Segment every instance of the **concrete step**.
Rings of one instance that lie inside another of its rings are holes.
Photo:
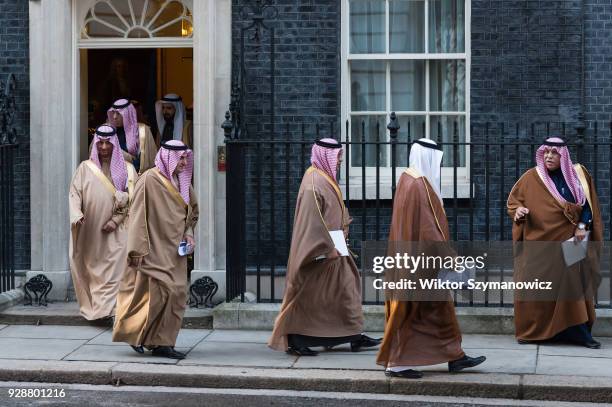
[[[16,305],[4,310],[0,314],[0,324],[19,325],[74,325],[81,326],[85,325],[104,326],[111,326],[110,322],[93,322],[85,320],[79,313],[78,303],[74,302],[52,302],[45,306],[34,306]],[[213,321],[212,310],[207,308],[189,308],[188,306],[183,322],[183,328],[204,329],[210,329],[213,325]]]
[[[213,311],[214,329],[237,329],[260,330],[272,330],[281,305],[277,303],[246,303],[232,302],[219,304]],[[467,334],[493,334],[514,335],[514,317],[512,308],[490,307],[457,307],[456,312],[462,333]],[[370,332],[384,331],[385,315],[384,306],[380,305],[363,305],[364,315],[364,330]],[[612,337],[612,309],[596,309],[597,317],[593,330],[594,337]]]
[[[246,303],[233,302],[222,303],[213,309],[207,308],[187,308],[183,322],[183,328],[204,329],[221,329],[272,330],[281,305],[277,303]],[[106,322],[100,323],[87,321],[79,313],[78,303],[74,302],[52,302],[45,306],[33,306],[15,305],[0,312],[0,324],[63,325],[86,325],[111,326]],[[513,308],[457,307],[456,312],[463,334],[497,334],[514,335],[514,329]],[[364,330],[370,332],[383,332],[385,319],[384,307],[380,305],[363,305],[365,322]],[[597,319],[593,329],[594,337],[612,337],[612,309],[597,309]]]
[[[0,360],[0,381],[25,382],[130,386],[160,386],[192,388],[249,389],[265,389],[291,391],[307,391],[429,396],[512,399],[517,400],[555,400],[561,402],[586,402],[612,403],[612,382],[609,377],[556,376],[548,375],[520,374],[469,373],[457,374],[441,373],[429,375],[417,380],[386,378],[382,371],[364,371],[329,369],[296,369],[216,366],[187,366],[160,364],[32,360]]]

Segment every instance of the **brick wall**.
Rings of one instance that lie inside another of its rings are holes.
[[[274,28],[276,40],[275,49],[276,82],[274,88],[276,97],[274,111],[277,116],[275,123],[279,132],[278,124],[301,122],[326,122],[337,119],[339,111],[339,60],[340,48],[339,41],[340,5],[337,0],[278,0],[272,2],[278,13],[270,26]],[[245,50],[247,115],[259,124],[263,133],[257,136],[266,135],[270,127],[267,115],[270,110],[270,66],[269,53],[270,47],[269,30],[262,30],[260,44],[252,39],[254,30],[245,33]],[[253,3],[245,0],[233,1],[233,54],[236,59],[240,53],[241,28],[250,23],[248,4]],[[233,68],[238,69],[237,60]]]
[[[561,134],[571,138],[575,136],[575,127],[582,105],[581,93],[582,57],[582,1],[473,0],[471,28],[471,106],[472,141],[511,142],[516,141],[538,143],[548,134]],[[279,12],[275,25],[277,38],[276,71],[275,137],[282,139],[299,139],[301,135],[295,123],[338,121],[340,117],[339,1],[278,1],[274,2]],[[470,212],[473,208],[473,239],[510,239],[510,221],[505,212],[505,200],[517,177],[533,164],[534,147],[526,144],[520,147],[495,145],[487,149],[483,146],[474,147],[471,158],[475,200],[460,199],[457,203],[457,236],[463,240],[470,238]],[[287,156],[283,147],[274,149],[267,144],[260,151],[262,197],[261,237],[264,262],[270,263],[270,244],[275,243],[275,253],[286,253],[288,247],[286,224],[292,222],[295,195],[302,172],[299,151],[291,150]],[[612,117],[612,47],[609,40],[612,35],[612,0],[585,0],[585,112],[590,128],[594,128],[593,120],[599,121],[600,137],[610,139],[600,131]],[[250,130],[249,137],[268,138],[270,85],[267,61],[248,51],[254,49],[247,38],[247,122],[257,124]],[[373,201],[366,204],[365,217],[361,201],[352,201],[349,208],[354,219],[351,229],[352,246],[358,246],[364,231],[367,239],[375,238],[376,210]],[[250,154],[247,169],[247,230],[250,260],[255,253],[256,221],[254,202],[256,187],[254,170],[258,154]],[[590,149],[584,162],[598,175],[598,186],[606,223],[609,209],[609,156],[599,151],[596,164]],[[246,1],[234,1],[233,56],[239,55],[241,17],[238,10]],[[387,234],[390,215],[390,200],[380,203],[381,238]],[[446,200],[446,204],[452,238],[455,234],[454,200]],[[289,203],[285,197],[284,176],[286,167],[290,170]],[[275,218],[276,242],[271,242],[270,223]],[[274,151],[276,176],[272,175],[271,151]],[[269,43],[263,40],[260,51],[269,50]],[[494,123],[487,133],[486,122]],[[276,208],[270,210],[273,198]],[[271,184],[276,193],[270,194]]]
[[[506,1],[473,0],[472,5],[472,49],[471,94],[472,123],[482,123],[488,121],[516,122],[529,123],[537,121],[572,122],[576,120],[580,104],[581,41],[580,26],[581,14],[580,1],[528,1],[524,0]]]
[[[248,139],[313,140],[317,134],[316,124],[320,124],[319,135],[338,134],[339,126],[340,46],[339,42],[340,4],[337,0],[279,0],[271,2],[278,13],[274,19],[265,22],[274,28],[275,48],[275,84],[271,83],[270,30],[264,29],[260,32],[260,42],[253,40],[255,30],[244,32],[244,64],[245,68],[244,83],[245,118],[248,125]],[[286,150],[285,146],[265,144],[257,151],[254,147],[247,150],[246,198],[248,203],[247,216],[247,257],[249,262],[255,261],[257,249],[257,234],[260,236],[261,259],[269,260],[273,252],[276,264],[286,264],[289,240],[286,233],[291,232],[296,195],[303,172],[302,166],[308,166],[309,146],[293,145]],[[233,1],[233,70],[240,70],[242,28],[251,23],[246,6],[253,3],[245,0]],[[257,228],[257,190],[259,186],[262,192],[260,199],[261,220],[259,234]],[[274,90],[274,106],[270,106],[272,85]],[[272,109],[275,115],[274,120],[269,116]],[[290,174],[289,181],[285,176],[288,169]]]
[[[589,120],[608,121],[612,120],[612,4],[611,0],[585,0],[585,88],[586,116]]]
[[[5,81],[9,73],[14,74],[17,82],[16,96],[17,110],[17,124],[19,149],[14,160],[16,181],[14,208],[15,220],[15,232],[14,245],[16,265],[16,269],[28,269],[30,265],[30,231],[29,144],[29,85],[28,22],[28,0],[0,0],[0,80]]]

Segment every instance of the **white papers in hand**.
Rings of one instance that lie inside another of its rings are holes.
[[[337,249],[341,256],[348,256],[349,254],[348,248],[346,244],[346,241],[344,236],[344,232],[341,230],[335,230],[333,231],[329,231],[330,237],[331,237],[336,249]]]
[[[586,258],[588,241],[589,235],[590,232],[586,232],[585,238],[581,242],[576,242],[576,238],[574,237],[571,238],[562,243],[562,247],[564,259],[567,267],[571,266],[580,261]]]
[[[178,248],[178,252],[179,256],[186,256],[192,253],[193,253],[193,246],[189,244],[185,241],[181,241]]]

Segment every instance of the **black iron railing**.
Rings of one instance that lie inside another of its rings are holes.
[[[16,107],[14,93],[16,83],[13,75],[9,75],[7,82],[0,82],[0,293],[13,289],[15,285],[14,232],[14,157],[17,152],[17,147],[15,124]]]
[[[224,126],[227,150],[227,300],[242,296],[247,291],[255,292],[258,302],[278,302],[282,300],[285,271],[291,238],[295,202],[303,173],[309,166],[310,150],[314,139],[325,136],[337,138],[335,123],[311,124],[287,124],[272,138],[267,137],[257,140],[241,138],[228,113]],[[512,187],[521,174],[535,165],[535,151],[545,137],[559,135],[568,139],[573,161],[585,164],[594,179],[601,204],[606,239],[612,239],[612,170],[612,124],[589,123],[587,130],[560,123],[535,124],[528,126],[490,123],[471,127],[468,140],[460,140],[455,125],[442,129],[432,129],[430,136],[441,144],[445,153],[442,188],[452,241],[496,241],[511,240],[511,221],[506,212],[506,199]],[[376,134],[368,138],[364,126],[355,133],[346,122],[346,134],[350,134],[354,141],[341,141],[344,147],[344,163],[340,181],[347,207],[353,218],[349,237],[351,246],[359,253],[363,241],[385,241],[388,236],[392,202],[396,183],[402,170],[407,167],[412,138],[409,130],[399,137],[400,130],[392,113],[390,123],[378,123]],[[485,298],[457,305],[476,306],[512,306],[512,298]],[[380,303],[379,293],[372,291],[363,274],[364,303]],[[607,299],[612,292],[612,283],[608,270],[602,270],[603,288],[608,290]],[[503,279],[512,277],[512,270],[499,270],[485,278]],[[388,128],[386,139],[381,141],[379,128]],[[612,307],[609,302],[600,302],[598,307]]]

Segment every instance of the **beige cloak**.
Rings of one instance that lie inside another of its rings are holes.
[[[387,299],[385,306],[386,321],[383,341],[377,356],[377,363],[386,367],[431,365],[455,360],[465,356],[461,347],[461,335],[453,303],[448,295],[449,301],[404,301],[397,299]],[[410,168],[402,174],[398,183],[394,200],[389,240],[391,246],[393,242],[439,242],[448,241],[449,232],[447,218],[441,202],[428,180],[414,169]]]
[[[151,348],[158,346],[174,346],[182,321],[186,305],[187,287],[187,258],[179,256],[177,249],[185,234],[190,234],[198,219],[198,206],[193,189],[190,186],[190,204],[186,205],[179,192],[170,181],[163,176],[156,167],[144,172],[136,184],[133,203],[130,212],[128,246],[128,256],[143,259],[139,267],[127,267],[121,283],[117,301],[117,315],[113,335],[113,342],[126,342],[133,346],[141,345]]]
[[[125,268],[125,259],[127,255],[127,226],[125,221],[128,209],[128,194],[116,190],[110,177],[110,172],[106,166],[106,174],[91,161],[87,160],[79,165],[72,179],[69,195],[69,202],[71,229],[71,235],[69,251],[70,263],[75,292],[80,308],[81,315],[89,320],[93,320],[113,315],[120,280]],[[135,170],[131,164],[126,163],[128,170],[128,191],[131,196],[137,175]],[[111,219],[118,225],[114,232],[108,233],[102,231],[103,226]],[[84,217],[84,222],[79,225],[78,221]]]
[[[304,175],[297,198],[292,237],[286,277],[286,288],[283,302],[268,345],[275,350],[284,351],[288,349],[288,334],[297,334],[318,337],[343,337],[359,335],[363,332],[363,315],[361,303],[361,288],[359,272],[352,257],[336,257],[336,250],[328,230],[343,230],[347,235],[350,218],[336,182],[323,172],[311,166]],[[325,259],[315,260],[324,255]]]

